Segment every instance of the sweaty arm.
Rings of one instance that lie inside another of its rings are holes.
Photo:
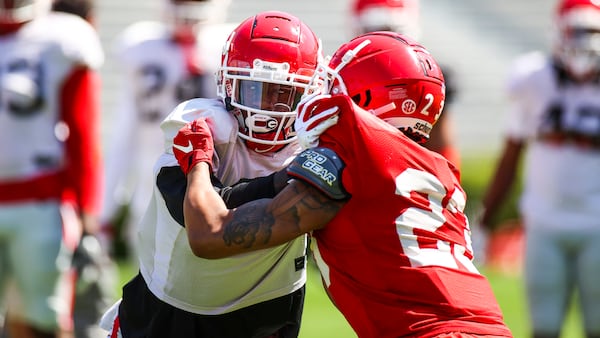
[[[480,221],[482,226],[489,228],[492,226],[492,219],[506,199],[507,196],[515,181],[517,175],[520,158],[525,146],[523,141],[515,140],[508,138],[505,143],[504,148],[499,160],[490,184],[483,198],[483,205],[484,209]]]
[[[210,177],[209,167],[208,163],[200,163],[191,170],[187,177],[188,187],[183,207],[189,243],[195,255],[205,258],[214,259],[280,245],[310,231],[323,228],[337,213],[349,196],[345,195],[333,198],[318,184],[310,183],[311,179],[304,180],[292,179],[285,188],[272,199],[261,199],[247,203],[235,209],[228,209],[221,197],[213,188]]]

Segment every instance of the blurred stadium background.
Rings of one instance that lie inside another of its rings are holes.
[[[449,1],[444,0],[423,0],[421,6],[422,42],[439,61],[454,68],[460,93],[453,108],[457,121],[459,144],[464,156],[478,156],[497,151],[500,140],[499,133],[505,104],[503,87],[509,65],[512,59],[520,53],[534,49],[546,49],[550,40],[551,15],[554,1],[544,0],[488,0],[484,1],[474,0]],[[259,11],[274,9],[290,12],[304,20],[322,39],[325,53],[330,54],[339,46],[351,37],[350,22],[350,0],[252,0],[232,0],[228,17],[229,22],[238,22]],[[138,20],[161,19],[160,9],[163,0],[97,0],[100,35],[108,56],[104,69],[103,105],[106,127],[104,133],[110,135],[110,115],[114,109],[116,85],[115,69],[109,53],[115,36],[127,25]]]
[[[552,13],[555,1],[543,0],[463,0],[459,1],[437,0],[422,0],[421,4],[422,42],[440,62],[453,68],[459,94],[452,109],[457,129],[458,144],[463,158],[462,174],[464,187],[469,195],[468,212],[474,214],[483,189],[489,179],[500,146],[504,112],[506,108],[504,85],[511,61],[519,54],[535,49],[548,50],[551,41]],[[309,25],[323,41],[324,51],[328,55],[351,37],[350,21],[350,0],[232,0],[228,17],[228,22],[239,22],[259,11],[276,9],[295,14]],[[110,55],[115,36],[128,25],[139,20],[160,20],[162,0],[97,0],[97,13],[98,27],[107,55],[106,63],[102,70],[103,82],[102,104],[103,112],[102,138],[107,141],[111,135],[111,117],[115,108],[118,88],[115,65]],[[520,255],[514,253],[514,246],[499,253],[482,271],[490,278],[506,319],[516,338],[525,338],[529,329],[522,280],[520,276]],[[340,314],[333,308],[323,291],[316,271],[311,271],[308,286],[308,295],[301,338],[351,338],[355,337]],[[578,338],[583,336],[579,328],[580,320],[577,313],[571,311],[563,338]],[[130,262],[120,262],[122,284],[133,275],[135,268]],[[515,215],[515,196],[500,218],[511,222]],[[515,236],[509,229],[504,236]],[[512,242],[520,250],[520,241]]]

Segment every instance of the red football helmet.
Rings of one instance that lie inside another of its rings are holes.
[[[49,10],[51,3],[49,0],[0,0],[0,33],[14,31],[24,23],[30,21],[36,17]]]
[[[228,108],[237,118],[239,125],[238,135],[245,140],[249,148],[259,153],[276,152],[297,138],[294,129],[295,112],[296,106],[303,94],[309,91],[309,84],[319,61],[322,59],[320,41],[308,26],[292,15],[277,11],[267,11],[245,20],[232,32],[224,47],[221,65],[217,73],[218,95],[222,97]]]
[[[437,121],[443,109],[445,97],[445,86],[443,74],[438,64],[427,50],[412,39],[394,32],[383,31],[368,33],[357,37],[340,47],[333,55],[327,67],[319,67],[319,72],[326,79],[329,91],[333,95],[342,93],[349,95],[356,104],[404,132],[419,143],[425,142],[429,137],[430,130]]]
[[[410,36],[414,39],[418,39],[420,34],[419,13],[419,0],[354,0],[352,9],[354,30],[356,35],[362,34],[375,31],[392,31]]]
[[[585,78],[596,74],[600,69],[600,0],[562,0],[558,5],[556,13],[557,38],[555,42],[555,48],[556,56],[570,74],[576,78]]]

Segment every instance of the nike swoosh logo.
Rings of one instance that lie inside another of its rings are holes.
[[[188,153],[192,151],[193,149],[193,148],[192,144],[190,140],[188,140],[188,145],[184,147],[184,146],[179,145],[175,144],[173,144],[173,147],[185,153]]]

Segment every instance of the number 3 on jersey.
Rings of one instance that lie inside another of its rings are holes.
[[[402,214],[396,218],[396,226],[398,235],[405,254],[409,259],[413,267],[429,266],[434,265],[457,269],[466,269],[472,272],[479,273],[469,257],[473,257],[468,222],[464,234],[466,247],[458,244],[442,240],[439,236],[424,237],[424,232],[419,232],[418,230],[434,233],[447,222],[443,212],[445,208],[452,213],[462,212],[466,203],[465,197],[460,189],[456,189],[444,208],[443,203],[448,193],[439,179],[427,172],[409,168],[396,177],[396,194],[409,198],[412,192],[426,195],[429,202],[429,209],[415,207],[409,208]],[[469,256],[465,255],[468,251]]]

